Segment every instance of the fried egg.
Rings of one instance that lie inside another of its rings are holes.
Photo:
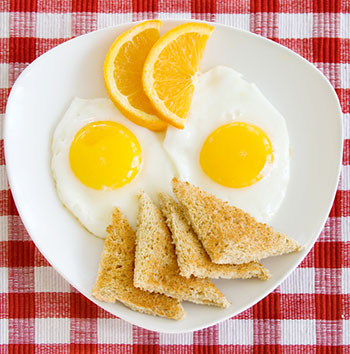
[[[138,205],[136,196],[142,189],[155,199],[160,191],[171,192],[170,182],[174,172],[171,162],[162,146],[162,134],[152,132],[129,121],[118,111],[109,99],[85,99],[75,98],[59,123],[54,132],[52,143],[52,152],[51,167],[58,195],[61,201],[86,229],[97,236],[104,238],[106,234],[106,228],[110,223],[113,207],[119,207],[129,220],[131,225],[135,228]]]
[[[187,181],[248,212],[262,222],[268,222],[280,207],[286,192],[289,178],[289,164],[290,160],[288,131],[283,117],[264,96],[255,84],[250,83],[243,79],[241,74],[228,67],[218,66],[203,74],[199,77],[194,94],[189,115],[187,119],[185,128],[181,130],[169,127],[163,145],[171,158],[178,172],[178,177],[182,180]]]

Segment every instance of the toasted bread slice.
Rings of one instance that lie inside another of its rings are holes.
[[[186,217],[192,226],[210,257],[214,263],[223,264],[237,264],[248,263],[252,261],[257,261],[270,256],[280,255],[294,251],[298,251],[302,248],[297,241],[283,234],[276,231],[271,227],[265,224],[257,222],[254,218],[247,213],[233,206],[200,189],[200,188],[174,178],[172,181],[173,191],[180,202],[183,208]]]
[[[133,310],[152,315],[156,315],[172,319],[179,320],[184,317],[185,312],[178,300],[163,295],[140,290],[133,285],[133,278],[135,246],[135,233],[122,213],[115,207],[112,219],[112,223],[107,229],[108,234],[104,244],[104,249],[101,256],[97,279],[92,292],[93,296],[102,301],[111,302],[120,301]]]
[[[161,293],[179,300],[186,300],[200,304],[215,305],[221,307],[228,307],[229,303],[224,296],[216,287],[212,282],[207,279],[199,279],[192,276],[188,279],[180,276],[179,269],[177,263],[174,244],[173,246],[170,232],[160,211],[146,194],[142,192],[139,197],[138,227],[136,234],[136,249],[134,279],[134,285],[144,290]]]
[[[180,275],[187,278],[193,275],[200,278],[218,278],[235,279],[239,278],[244,279],[255,277],[265,280],[269,278],[270,272],[257,262],[252,262],[245,264],[236,265],[226,264],[217,264],[213,263],[190,225],[187,221],[181,209],[181,206],[166,193],[159,193],[159,199],[161,210],[166,219],[166,223],[171,231],[172,237],[175,244],[178,265],[180,269]]]

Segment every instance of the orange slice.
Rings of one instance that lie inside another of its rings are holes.
[[[149,52],[153,45],[160,37],[159,30],[162,21],[156,20],[150,20],[141,23],[133,27],[118,37],[111,46],[108,52],[104,63],[103,74],[106,88],[111,99],[119,110],[129,119],[135,123],[154,131],[161,131],[166,129],[167,125],[164,121],[158,118],[156,111],[148,98],[144,92],[142,82],[142,72],[145,60]]]
[[[208,39],[215,27],[202,23],[186,23],[172,29],[160,38],[154,45],[150,51],[146,60],[143,71],[143,85],[146,93],[156,110],[160,118],[178,128],[183,129],[190,107],[201,60]]]

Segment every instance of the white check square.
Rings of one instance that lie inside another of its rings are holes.
[[[0,269],[0,293],[7,293],[8,291],[8,268],[2,267]]]
[[[3,114],[0,114],[0,139],[3,139],[3,123],[5,118],[5,114],[1,113]],[[0,241],[1,239],[1,234],[0,236]]]
[[[340,185],[338,186],[340,190],[349,190],[350,188],[350,166],[348,165],[343,165],[341,168]]]
[[[0,12],[0,25],[1,23],[0,30],[0,37],[3,38],[7,38],[9,37],[10,19],[9,21],[10,17],[9,12]]]
[[[350,320],[343,320],[343,345],[350,345]]]
[[[0,319],[0,345],[7,345],[9,341],[8,340],[9,333],[8,332],[8,320],[6,319]]]
[[[313,29],[313,13],[301,13],[297,14],[283,13],[278,15],[279,21],[279,38],[311,38]]]
[[[72,36],[71,31],[71,13],[63,13],[59,14],[55,13],[37,13],[36,37],[41,38],[69,38]]]
[[[288,293],[297,294],[309,294],[314,293],[315,289],[315,272],[314,268],[298,268],[293,272],[289,276],[280,286],[280,292],[288,294]]]
[[[0,216],[0,241],[8,241],[8,217],[4,215],[2,216]]]
[[[173,12],[159,12],[158,14],[158,18],[161,20],[187,20],[191,19],[191,13],[189,12],[183,12],[179,13]]]
[[[9,88],[9,64],[5,63],[0,63],[0,88]],[[1,18],[0,20],[1,22]]]
[[[176,13],[166,12],[161,12],[161,9],[160,12],[158,14],[158,19],[164,20],[169,19],[173,19],[177,20],[184,19],[191,19],[191,13],[189,12]],[[157,5],[160,7],[160,4]]]
[[[342,237],[342,241],[345,242],[349,242],[350,240],[350,217],[341,217],[341,227],[342,233],[341,231]]]
[[[342,119],[343,127],[343,138],[346,139],[350,139],[350,113],[346,113],[344,114],[343,115],[343,121]]]
[[[253,337],[254,331],[253,324],[253,320],[242,320],[232,319],[234,320],[229,320],[219,323],[219,330],[218,339],[220,345],[231,344],[233,343],[239,345],[253,345]]]
[[[281,344],[284,345],[304,345],[302,344],[312,345],[316,344],[316,320],[281,320]]]
[[[68,282],[59,275],[55,269],[51,267],[35,267],[34,271],[35,277],[35,292],[70,292],[70,287]]]
[[[98,13],[97,16],[97,28],[99,29],[107,27],[114,26],[132,21],[132,13],[124,13],[120,14],[116,13]]]
[[[133,329],[131,324],[125,321],[118,319],[97,319],[97,336],[99,344],[133,344]],[[118,330],[115,329],[118,328]]]
[[[52,343],[59,344],[70,343],[70,319],[66,318],[59,319],[57,318],[35,318],[35,344],[47,344]]]
[[[343,38],[349,38],[350,36],[350,14],[348,13],[341,13],[339,14],[340,18],[340,37]]]
[[[218,13],[220,14],[216,14],[216,22],[219,23],[226,25],[232,26],[239,29],[248,30],[250,29],[250,15],[248,14],[226,14]]]
[[[350,64],[348,63],[344,64],[340,64],[341,83],[341,88],[348,89],[350,88]]]
[[[7,176],[7,173],[5,165],[0,165],[0,189],[3,190],[8,189],[9,187]]]

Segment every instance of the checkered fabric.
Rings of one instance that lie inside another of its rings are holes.
[[[173,335],[162,334],[141,329],[111,315],[94,305],[62,279],[37,250],[21,222],[7,182],[1,129],[0,144],[0,353],[113,353],[117,352],[156,353],[160,352],[181,353],[335,353],[350,352],[350,0],[294,0],[236,0],[169,0],[0,0],[0,120],[4,119],[6,101],[12,85],[23,69],[36,58],[51,48],[71,38],[94,30],[127,22],[152,18],[200,19],[238,27],[271,39],[295,51],[311,62],[326,75],[335,88],[342,106],[345,133],[342,175],[335,201],[326,225],[312,251],[293,274],[271,294],[253,307],[233,318],[212,327],[197,332]]]

